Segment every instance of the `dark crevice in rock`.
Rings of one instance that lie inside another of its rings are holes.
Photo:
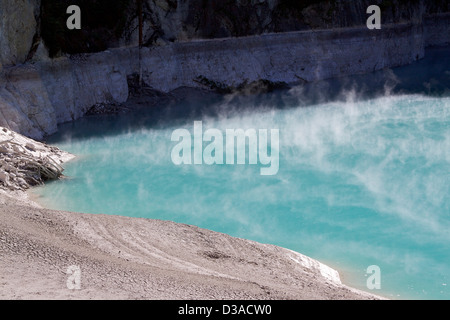
[[[229,94],[233,93],[246,94],[259,94],[263,93],[272,92],[276,90],[285,89],[289,88],[289,86],[286,82],[278,81],[273,81],[265,79],[256,80],[251,82],[245,81],[236,86],[230,85],[225,84],[221,82],[209,79],[204,76],[199,76],[194,79],[194,82],[198,83],[207,88],[211,90],[220,94]]]

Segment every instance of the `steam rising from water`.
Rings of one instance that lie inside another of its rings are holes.
[[[193,122],[189,119],[175,126],[143,128],[113,135],[63,141],[57,146],[81,156],[68,166],[66,173],[72,179],[51,184],[42,191],[43,202],[56,208],[94,213],[104,213],[163,219],[192,224],[237,236],[280,245],[311,255],[347,272],[344,277],[354,286],[365,288],[365,267],[374,264],[379,265],[383,273],[382,286],[386,294],[399,294],[403,296],[450,297],[445,285],[449,281],[450,201],[450,98],[433,98],[416,95],[404,95],[360,101],[331,102],[310,107],[267,109],[261,112],[247,111],[222,113],[219,117],[206,117],[202,119],[205,128],[216,128],[224,131],[228,128],[280,128],[280,171],[273,177],[260,176],[258,167],[245,165],[175,166],[171,160],[171,134],[175,128],[182,127],[192,131]]]
[[[44,204],[55,208],[82,212],[115,214],[169,220],[196,225],[236,236],[287,247],[318,259],[343,272],[341,276],[347,284],[366,290],[366,267],[377,264],[381,269],[381,294],[396,298],[450,298],[450,98],[445,96],[450,78],[441,59],[433,66],[420,62],[415,67],[385,72],[379,81],[373,74],[356,91],[345,91],[326,82],[293,89],[287,93],[250,97],[230,96],[217,100],[197,100],[190,105],[169,105],[164,108],[140,110],[139,114],[116,117],[87,118],[60,128],[59,136],[54,138],[60,148],[78,155],[78,159],[66,165],[68,180],[52,183],[38,191]],[[204,129],[280,129],[280,161],[278,174],[274,176],[260,176],[260,167],[252,165],[201,165],[175,166],[171,160],[173,129],[184,128],[192,132],[194,120],[202,120]],[[433,97],[409,93],[418,88],[412,80],[426,74],[426,79],[419,79],[427,93],[441,93]],[[368,88],[382,88],[377,93],[360,95],[366,83]],[[437,77],[430,76],[427,71],[437,69]]]

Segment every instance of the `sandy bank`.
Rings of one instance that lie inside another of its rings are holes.
[[[317,261],[295,252],[272,245],[258,243],[187,225],[164,221],[105,215],[97,215],[55,211],[42,208],[30,200],[24,191],[0,190],[0,299],[373,299],[378,297],[342,285],[337,271]],[[81,290],[68,290],[67,283],[69,276],[67,270],[72,265],[81,269]],[[52,149],[62,158],[69,159],[68,155]],[[20,138],[21,143],[27,143],[27,138]]]
[[[335,271],[307,257],[290,250],[237,238],[192,226],[163,221],[104,215],[94,215],[55,211],[38,208],[2,193],[0,197],[0,246],[1,250],[0,269],[0,298],[5,299],[370,299],[374,296],[347,287],[341,284]],[[69,290],[66,284],[68,277],[66,271],[72,264],[81,268],[81,290]]]

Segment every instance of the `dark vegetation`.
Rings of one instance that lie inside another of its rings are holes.
[[[450,12],[450,1],[446,0],[288,0],[269,1],[236,0],[143,0],[144,46],[152,46],[160,39],[171,42],[179,40],[178,35],[183,34],[184,39],[205,38],[237,37],[272,32],[281,32],[312,29],[348,27],[365,25],[367,15],[364,8],[372,4],[378,4],[382,11],[382,23],[394,23],[421,20],[424,7],[426,13]],[[137,31],[137,0],[41,0],[40,35],[48,49],[51,58],[63,53],[71,54],[96,52],[125,43],[133,45]],[[66,10],[69,5],[79,5],[82,10],[82,30],[67,30],[66,23],[68,16]],[[187,6],[186,12],[178,15],[181,5]],[[174,30],[174,24],[178,29]]]
[[[125,12],[132,3],[132,0],[42,0],[41,9],[41,35],[49,51],[50,56],[53,57],[62,52],[71,54],[76,53],[85,53],[103,51],[120,38],[124,28],[127,18]],[[82,30],[68,30],[66,27],[66,21],[68,17],[66,10],[69,5],[79,5],[82,9]]]

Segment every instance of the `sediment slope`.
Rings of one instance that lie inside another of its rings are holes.
[[[342,285],[336,271],[312,259],[290,250],[237,238],[192,226],[162,221],[103,215],[94,215],[46,210],[22,203],[0,192],[0,299],[378,299],[378,297]],[[81,290],[69,290],[66,284],[69,276],[66,272],[71,265],[81,269]]]

